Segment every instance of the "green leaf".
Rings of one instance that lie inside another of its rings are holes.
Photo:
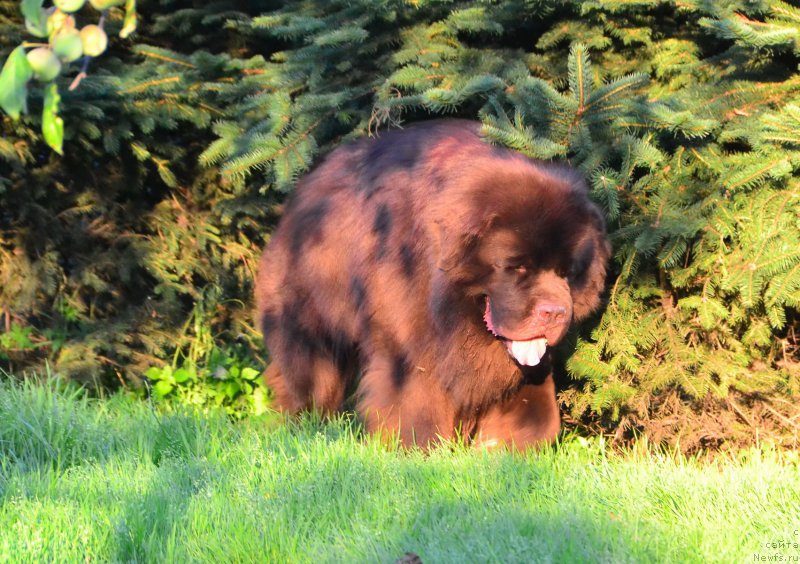
[[[155,368],[155,367],[148,369],[145,373],[146,376],[152,380],[158,380],[163,381],[171,385],[175,383],[173,375],[173,369],[171,365],[166,365],[161,368]]]
[[[182,383],[190,379],[191,375],[190,371],[185,368],[180,368],[175,371],[173,375],[175,382]]]
[[[241,377],[246,380],[255,380],[259,376],[260,372],[254,368],[248,367],[244,367],[241,372]]]
[[[125,5],[125,14],[123,23],[123,27],[119,33],[119,37],[126,38],[136,30],[137,24],[136,0],[126,0]]]
[[[237,382],[232,380],[225,383],[224,388],[224,392],[227,397],[231,399],[234,399],[241,389],[241,385]]]
[[[152,366],[145,371],[144,375],[150,380],[159,380],[162,378],[163,370],[165,370],[159,367]]]
[[[48,145],[59,154],[63,154],[63,140],[64,126],[63,119],[57,115],[59,104],[61,100],[56,83],[51,83],[46,87],[45,92],[44,105],[42,119],[42,133]]]
[[[0,106],[13,120],[18,120],[21,112],[27,114],[27,83],[32,77],[33,72],[28,62],[24,48],[20,46],[13,50],[6,61],[0,74]]]
[[[21,11],[25,19],[25,24],[28,32],[37,37],[43,38],[48,36],[47,27],[47,14],[43,9],[43,0],[23,0],[21,3]]]
[[[165,381],[161,380],[154,385],[153,389],[157,396],[163,397],[169,394],[173,389],[173,385]]]
[[[42,9],[44,0],[22,0],[20,7],[22,13],[25,18],[33,21],[39,19],[41,14],[41,9]]]

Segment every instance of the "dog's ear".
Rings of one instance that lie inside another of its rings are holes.
[[[596,310],[600,304],[600,298],[605,286],[608,262],[613,251],[606,235],[603,219],[598,209],[596,216],[595,224],[597,228],[591,241],[590,256],[585,270],[580,281],[575,283],[573,289],[573,316],[576,321],[583,319]]]
[[[450,272],[469,261],[469,258],[477,247],[480,240],[490,227],[494,220],[494,215],[489,215],[479,219],[453,215],[448,218],[439,219],[433,222],[430,232],[433,245],[433,255],[436,259],[436,267],[445,272]]]
[[[436,222],[433,226],[431,234],[431,239],[434,247],[433,250],[437,268],[443,271],[448,272],[464,262],[467,256],[477,243],[478,235],[474,234],[455,232],[452,226],[448,226],[443,222]]]

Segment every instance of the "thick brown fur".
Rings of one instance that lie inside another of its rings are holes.
[[[571,320],[584,318],[599,306],[609,252],[601,212],[589,201],[584,183],[570,170],[533,161],[514,151],[492,146],[481,139],[477,122],[446,120],[425,123],[340,147],[300,181],[261,260],[256,289],[257,318],[273,360],[265,375],[281,409],[293,413],[314,408],[328,414],[341,409],[348,389],[356,389],[357,411],[371,432],[398,433],[404,444],[422,444],[460,434],[480,444],[512,444],[519,448],[554,439],[560,423],[549,359],[551,347],[563,337]],[[511,356],[504,341],[547,338],[547,351],[537,366],[522,366]]]

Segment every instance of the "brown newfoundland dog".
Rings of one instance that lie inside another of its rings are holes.
[[[278,407],[292,413],[313,408],[327,414],[340,409],[350,391],[355,391],[358,412],[368,430],[398,435],[404,444],[426,445],[438,438],[461,436],[483,445],[512,444],[520,448],[555,438],[560,422],[549,358],[551,347],[562,339],[571,321],[583,318],[598,307],[609,253],[601,212],[588,198],[584,183],[570,170],[533,161],[516,152],[488,144],[479,137],[479,123],[447,120],[429,122],[339,147],[299,183],[262,258],[256,286],[257,319],[273,359],[264,377],[275,393]]]

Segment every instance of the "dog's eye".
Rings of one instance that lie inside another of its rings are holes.
[[[506,265],[504,268],[507,272],[512,272],[516,274],[520,274],[520,275],[528,273],[528,267],[524,264],[514,262]]]
[[[492,267],[497,270],[501,271],[505,271],[507,273],[514,273],[523,274],[528,272],[529,268],[526,264],[516,260],[502,260],[500,261],[492,263]]]

